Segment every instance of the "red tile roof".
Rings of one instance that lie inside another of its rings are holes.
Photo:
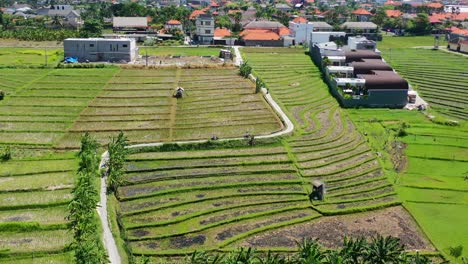
[[[216,2],[212,1],[210,4],[211,7],[219,7],[219,6]]]
[[[203,10],[195,10],[190,14],[189,19],[193,20],[191,19],[196,19],[199,15],[204,14],[205,14],[205,11]]]
[[[431,3],[426,5],[431,8],[439,9],[443,7],[443,4],[441,3]]]
[[[228,14],[232,14],[241,13],[243,12],[240,10],[230,10],[229,9]]]
[[[229,29],[223,28],[216,28],[214,32],[214,37],[224,37],[231,36],[231,31]]]
[[[445,20],[459,21],[463,21],[466,19],[468,19],[468,13],[461,13],[457,14],[447,13],[435,13],[430,16],[429,15],[429,19],[430,23],[437,23],[441,22]]]
[[[296,23],[307,23],[308,21],[308,20],[302,17],[298,17],[294,19],[293,22]]]
[[[450,29],[451,33],[457,34],[463,36],[468,36],[468,30],[466,29],[460,29],[452,26]]]
[[[170,25],[181,25],[182,23],[180,21],[171,19],[172,20],[167,21],[167,24]]]
[[[400,6],[402,5],[402,2],[390,0],[384,3],[384,5]]]
[[[399,10],[385,10],[385,12],[388,18],[389,17],[395,17],[393,18],[400,17],[402,14],[403,13]]]
[[[281,27],[280,29],[279,27],[279,33],[277,33],[281,36],[290,35],[291,33],[289,29],[290,28],[285,27]]]
[[[357,15],[373,15],[370,12],[362,8],[355,10],[352,12],[352,14]]]
[[[240,33],[240,36],[245,40],[279,40],[280,36],[276,33],[270,30],[262,29],[246,29]]]

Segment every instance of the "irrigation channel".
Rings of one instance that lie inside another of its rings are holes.
[[[101,178],[100,197],[100,201],[98,205],[97,210],[103,229],[103,242],[111,264],[121,264],[121,258],[118,251],[116,243],[111,231],[107,210],[107,177],[105,176]],[[266,89],[262,87],[262,92],[264,97],[268,103],[280,117],[284,126],[284,129],[278,132],[266,135],[254,136],[258,139],[263,139],[276,137],[292,133],[294,129],[294,125],[281,108],[273,99]],[[129,146],[126,148],[135,148],[146,147],[161,146],[167,142],[156,142],[154,143],[138,144]],[[235,65],[239,67],[242,61],[241,55],[237,46],[234,47],[235,55]],[[192,141],[187,141],[171,142],[171,144],[183,144],[204,143],[210,140],[194,140]],[[105,167],[109,158],[107,150],[101,157],[100,168]],[[219,141],[241,140],[245,138],[227,138],[225,139],[219,139]],[[251,74],[250,79],[255,82],[255,78]]]

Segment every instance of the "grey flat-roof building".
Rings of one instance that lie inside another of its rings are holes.
[[[138,50],[135,39],[124,38],[120,39],[87,38],[69,38],[64,40],[64,57],[77,57],[79,61],[85,61],[87,60],[92,62],[101,61],[117,62],[122,61],[130,62],[135,60],[138,55]]]

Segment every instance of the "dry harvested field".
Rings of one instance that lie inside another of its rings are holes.
[[[264,80],[272,95],[287,113],[296,125],[294,136],[273,144],[259,142],[257,146],[228,149],[177,151],[146,151],[130,155],[126,165],[125,184],[118,191],[119,213],[130,250],[135,255],[171,256],[176,257],[198,250],[231,250],[239,246],[257,246],[263,249],[290,251],[296,248],[295,242],[319,229],[330,234],[322,239],[325,246],[336,246],[341,239],[340,230],[350,235],[392,234],[401,237],[409,249],[433,250],[431,245],[405,210],[398,206],[400,202],[391,184],[385,176],[375,155],[351,121],[329,94],[318,70],[301,50],[287,49],[252,49],[244,48],[244,56],[254,68],[255,74]],[[311,182],[318,179],[324,181],[327,187],[326,201],[310,203],[308,195],[311,190]],[[277,234],[290,234],[285,241],[271,238]],[[340,228],[333,230],[335,223],[341,223]],[[388,224],[386,229],[378,228],[382,224]],[[369,221],[374,224],[365,227]],[[311,232],[299,232],[303,229]]]
[[[257,135],[273,133],[282,129],[282,124],[260,94],[254,94],[254,87],[251,82],[239,77],[235,68],[200,69],[154,69],[150,70],[107,68],[103,69],[55,69],[18,70],[0,69],[3,89],[9,94],[0,104],[0,145],[20,145],[24,147],[45,148],[55,147],[61,149],[78,148],[80,136],[87,131],[92,133],[103,144],[120,130],[124,131],[132,144],[163,141],[209,139],[214,135],[220,138],[242,137],[246,132]],[[185,88],[187,96],[178,100],[172,97],[173,90],[179,85]]]

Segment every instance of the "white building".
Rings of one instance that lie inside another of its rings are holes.
[[[329,42],[334,40],[331,38],[340,38],[340,37],[344,38],[346,35],[346,33],[344,32],[314,32],[314,31],[310,33],[310,41],[309,46],[311,47],[315,44],[324,43]]]
[[[376,42],[368,39],[364,37],[348,37],[348,49],[351,50],[375,50],[376,48]]]
[[[116,39],[90,38],[69,38],[64,40],[64,57],[76,57],[80,61],[92,61],[90,62],[103,61],[116,62],[123,61],[130,62],[135,60],[138,55],[138,50],[135,39],[124,38]]]
[[[313,30],[313,24],[310,22],[304,22],[306,23],[301,22],[297,22],[294,20],[289,22],[289,28],[291,33],[291,37],[293,37],[295,43],[293,44],[298,45],[302,45],[306,43],[308,44],[310,42],[309,37],[310,39],[310,34]]]
[[[202,14],[197,17],[196,22],[196,39],[200,44],[207,45],[212,44],[214,37],[215,24],[213,16],[207,15]]]

